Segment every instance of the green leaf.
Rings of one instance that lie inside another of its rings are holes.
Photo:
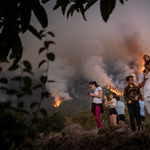
[[[73,13],[76,9],[76,5],[74,4],[72,5],[71,6],[68,11],[67,14],[67,20],[69,16],[71,14],[72,17]]]
[[[66,9],[66,8],[69,3],[69,0],[66,4],[65,2],[61,7],[61,9],[64,16]]]
[[[54,61],[55,57],[56,56],[52,53],[48,53],[47,56],[47,57],[50,61]]]
[[[32,70],[32,67],[29,61],[23,61],[23,63],[27,70]]]
[[[23,102],[19,102],[21,103],[18,103],[18,107],[23,108],[24,107],[24,103]]]
[[[31,109],[35,106],[39,104],[37,102],[32,102],[34,103],[31,103],[30,107]]]
[[[54,10],[55,10],[64,4],[63,3],[61,0],[57,0],[57,2],[53,9]]]
[[[7,57],[9,53],[12,46],[13,40],[12,41],[13,37],[13,29],[12,31],[11,26],[9,22],[8,21],[6,22],[5,20],[5,24],[1,30],[0,37],[0,61],[3,62],[8,62],[7,59]]]
[[[7,90],[6,94],[9,95],[13,95],[17,93],[18,91],[15,89],[11,89]]]
[[[25,86],[30,87],[32,86],[32,81],[30,77],[26,76],[24,77],[23,78],[23,79]]]
[[[47,34],[52,35],[50,36],[55,37],[54,33],[50,32],[47,32]]]
[[[51,0],[42,0],[43,5],[44,4],[48,2],[49,1]]]
[[[38,32],[33,26],[29,25],[28,30],[34,35],[41,40],[41,38]]]
[[[51,41],[46,41],[44,42],[45,48],[48,48],[50,44],[55,44],[55,42]]]
[[[23,87],[22,90],[25,94],[32,95],[32,90],[28,87]]]
[[[39,54],[43,51],[47,49],[44,47],[42,47],[41,49],[40,47]]]
[[[6,87],[1,86],[0,89],[5,91],[9,91],[8,90]]]
[[[41,114],[45,116],[46,117],[47,117],[47,113],[46,109],[42,108],[40,110]]]
[[[47,61],[45,60],[43,60],[39,63],[38,67],[39,69],[41,65]]]
[[[80,8],[81,13],[85,21],[87,21],[85,15],[85,11],[83,5],[81,5]]]
[[[21,29],[22,33],[25,33],[29,26],[30,21],[31,17],[31,3],[29,1],[25,0],[21,0],[20,3],[21,18]]]
[[[39,84],[35,86],[34,85],[33,89],[41,88],[42,86],[42,84]]]
[[[48,22],[47,15],[45,10],[40,3],[39,0],[32,0],[32,8],[35,15],[38,20],[44,29],[45,28],[46,28],[48,24]]]
[[[115,8],[116,0],[101,0],[100,3],[100,8],[102,17],[105,22],[107,22],[108,19],[114,8]]]
[[[40,31],[39,32],[40,37],[44,31],[45,30],[42,30]]]
[[[43,84],[45,84],[47,80],[47,76],[42,76],[41,75],[40,80]]]
[[[13,33],[13,37],[12,41],[13,39],[12,52],[11,57],[15,59],[14,60],[13,65],[16,65],[20,60],[22,56],[23,49],[21,40],[18,34],[19,33],[14,32],[16,33]]]
[[[124,0],[120,0],[121,3],[124,4]]]
[[[27,72],[33,75],[33,74],[30,70],[24,69],[22,70],[25,72]]]
[[[8,71],[13,71],[19,68],[19,65],[11,65],[13,66],[9,67]]]
[[[46,82],[56,82],[53,80],[49,80]]]
[[[8,82],[7,78],[3,77],[0,79],[1,84],[2,83],[5,84],[9,83]]]
[[[95,3],[99,0],[88,0],[88,1],[85,7],[85,11],[90,8],[90,7],[94,5],[94,3]]]
[[[49,98],[50,93],[47,91],[42,93],[41,94],[41,95],[42,100],[45,96],[45,98]]]
[[[11,79],[11,80],[20,82],[22,78],[21,76],[17,76]]]

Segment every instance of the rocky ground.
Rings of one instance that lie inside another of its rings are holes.
[[[76,123],[66,127],[63,131],[59,133],[55,133],[51,132],[49,135],[45,134],[41,134],[40,137],[35,140],[32,144],[34,145],[34,149],[37,150],[97,150],[95,149],[100,150],[98,149],[105,150],[149,150],[150,148],[150,131],[146,130],[146,131],[141,130],[141,131],[132,132],[129,127],[129,126],[122,122],[120,122],[120,124],[116,126],[111,126],[107,128],[104,127],[98,130],[97,129],[89,131],[85,131],[84,129],[80,124]]]

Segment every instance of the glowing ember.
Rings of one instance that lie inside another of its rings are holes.
[[[110,91],[114,92],[118,95],[123,96],[123,92],[118,90],[118,89],[115,88],[110,86],[111,85],[106,85],[106,88],[109,89],[110,89]]]

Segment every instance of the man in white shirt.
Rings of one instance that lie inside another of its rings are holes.
[[[147,61],[145,67],[146,67],[147,75],[145,78],[143,72],[140,76],[139,83],[138,84],[139,88],[142,88],[143,86],[144,90],[144,95],[143,95],[146,108],[149,115],[150,115],[150,61]]]

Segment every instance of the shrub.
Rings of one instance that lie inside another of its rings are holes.
[[[93,114],[90,109],[88,109],[84,111],[80,111],[72,118],[72,122],[74,123],[78,123],[82,125],[85,129],[90,130],[95,128],[96,126],[96,122]]]
[[[46,117],[41,119],[37,125],[35,125],[37,129],[39,132],[43,132],[47,130],[58,132],[60,132],[65,126],[66,121],[62,114],[63,113],[57,112],[53,114],[54,115],[48,116]]]

